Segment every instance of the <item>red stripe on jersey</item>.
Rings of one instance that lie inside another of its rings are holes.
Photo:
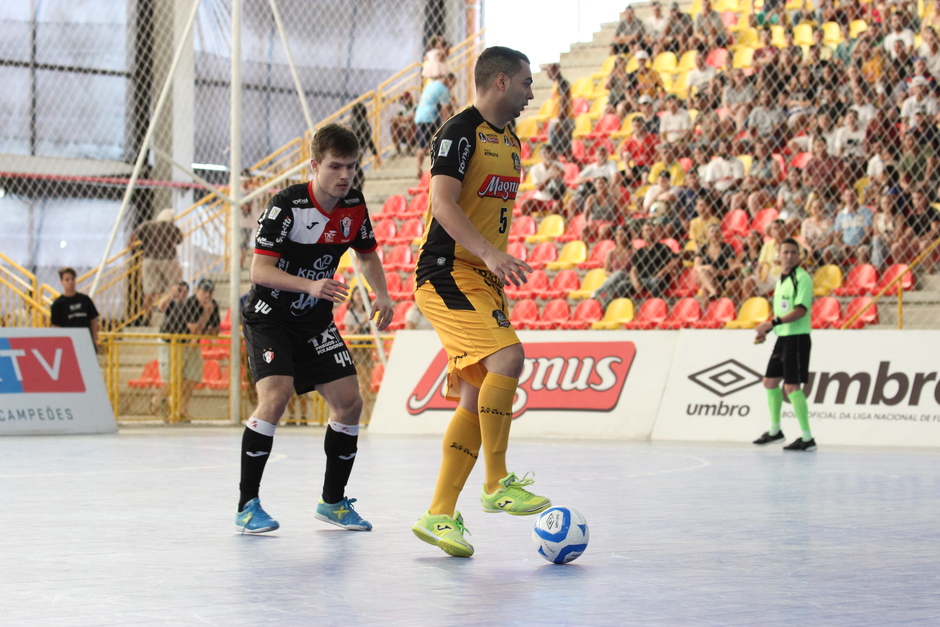
[[[276,252],[259,249],[255,248],[253,253],[280,258],[282,254]]]
[[[378,248],[378,243],[376,243],[376,245],[371,248],[367,250],[363,250],[356,248],[352,246],[350,247],[358,253],[366,254],[370,253],[374,251]]]

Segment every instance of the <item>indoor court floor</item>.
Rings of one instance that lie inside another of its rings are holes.
[[[482,513],[477,499],[483,464],[476,468],[459,503],[477,553],[470,559],[453,558],[415,538],[409,528],[428,505],[439,461],[440,441],[435,437],[363,436],[348,494],[375,528],[371,533],[342,531],[313,519],[323,468],[322,427],[279,427],[260,497],[282,528],[267,536],[239,536],[234,529],[241,427],[131,427],[109,436],[7,437],[0,439],[0,499],[5,513],[0,548],[0,623],[7,625],[374,625],[419,626],[534,625],[887,625],[940,623],[940,451],[821,447],[816,453],[791,453],[748,445],[513,439],[508,453],[512,471],[537,473],[534,491],[583,513],[592,534],[587,552],[568,566],[551,565],[537,554],[529,539],[534,518]]]

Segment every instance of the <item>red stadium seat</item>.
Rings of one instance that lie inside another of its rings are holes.
[[[592,323],[601,320],[604,314],[603,308],[599,302],[593,298],[589,298],[579,303],[569,320],[562,323],[560,328],[567,329],[587,329],[591,328]]]
[[[414,274],[409,274],[406,279],[402,280],[397,272],[386,272],[386,279],[389,286],[389,295],[392,300],[402,301],[403,300],[414,300]],[[395,277],[398,277],[397,282],[397,287],[392,287],[396,281]]]
[[[386,271],[385,276],[387,287],[389,294],[393,292],[398,292],[402,290],[402,282],[399,273],[395,271]]]
[[[619,131],[622,123],[618,116],[614,113],[603,114],[592,132],[584,136],[588,139],[596,141],[605,138],[609,138],[612,133]]]
[[[566,299],[559,298],[550,301],[546,304],[538,320],[532,321],[528,323],[528,328],[536,330],[544,330],[560,328],[562,324],[570,319],[571,313],[570,306]]]
[[[555,238],[555,242],[564,243],[581,239],[586,220],[584,213],[578,213],[569,221],[563,234]]]
[[[878,324],[879,320],[879,316],[877,307],[873,302],[871,297],[861,296],[852,300],[847,307],[844,317],[840,318],[833,324],[834,328],[840,329],[854,316],[859,312],[864,312],[847,328],[856,329],[860,329],[870,324]]]
[[[203,364],[203,375],[202,380],[194,386],[197,389],[223,389],[228,387],[227,382],[223,380],[222,370],[219,362],[214,359],[206,359]]]
[[[161,387],[165,384],[162,381],[158,360],[152,360],[145,365],[141,378],[128,381],[129,386],[135,388],[148,388]]]
[[[668,314],[668,307],[665,301],[661,298],[650,298],[643,302],[636,314],[634,320],[623,324],[624,329],[641,329],[645,330],[654,328],[660,323],[665,320]]]
[[[388,253],[387,257],[384,262],[386,269],[410,271],[414,270],[415,260],[411,248],[409,244],[400,244],[393,247]]]
[[[812,157],[812,153],[805,152],[795,155],[791,161],[790,166],[798,169],[802,169],[808,162]]]
[[[615,155],[616,153],[615,148],[609,137],[605,135],[595,140],[591,146],[586,157],[588,161],[593,161],[596,151],[601,147],[605,147],[609,155]]]
[[[681,247],[678,241],[672,238],[666,238],[659,241],[659,243],[665,244],[675,254],[681,254]]]
[[[522,330],[527,328],[528,323],[537,321],[539,313],[537,303],[532,299],[524,299],[515,304],[510,313],[510,319],[512,326],[518,330]]]
[[[656,326],[660,329],[672,329],[691,328],[702,319],[702,313],[700,304],[695,298],[689,297],[685,297],[676,302],[676,303],[665,319]]]
[[[528,255],[528,250],[523,242],[510,242],[507,246],[507,254],[526,262]]]
[[[384,220],[373,223],[373,228],[376,241],[380,244],[392,243],[393,238],[395,238],[397,234],[397,224],[392,220]]]
[[[231,309],[228,309],[225,315],[220,324],[220,333],[224,335],[229,335],[231,331]]]
[[[504,289],[507,297],[511,299],[520,299],[537,298],[542,293],[548,290],[550,286],[548,278],[543,270],[536,270],[528,275],[527,282],[517,287],[511,283],[506,284]]]
[[[751,230],[755,230],[762,234],[765,234],[767,228],[772,222],[778,218],[778,211],[774,208],[767,208],[759,210],[750,225]]]
[[[734,302],[729,298],[720,298],[709,303],[703,318],[692,326],[699,329],[724,329],[727,322],[735,319],[736,313]]]
[[[811,325],[813,329],[821,329],[832,328],[842,316],[842,311],[841,306],[837,299],[831,296],[827,296],[814,301],[811,311]]]
[[[693,163],[691,158],[684,157],[677,160],[682,168],[683,168],[684,172],[688,173],[691,168]]]
[[[872,293],[876,294],[897,279],[898,275],[904,275],[900,282],[893,285],[884,294],[892,296],[897,295],[899,284],[902,290],[907,291],[911,290],[914,285],[914,280],[913,273],[909,271],[908,264],[898,263],[890,266],[886,269],[881,278],[872,290]]]
[[[746,211],[740,209],[736,209],[727,213],[722,219],[721,224],[722,234],[725,239],[736,236],[739,237],[746,237],[748,233],[750,224],[750,217]]]
[[[380,362],[376,362],[373,366],[370,382],[370,391],[376,394],[379,390],[385,373],[385,366]]]
[[[572,139],[571,148],[573,158],[576,163],[583,163],[588,160],[587,151],[583,142],[579,139]]]
[[[722,69],[726,66],[729,56],[728,50],[721,48],[716,48],[709,52],[706,58],[706,65],[716,68]]]
[[[395,306],[392,321],[387,328],[387,330],[399,330],[404,328],[408,311],[416,304],[410,301],[402,301]]]
[[[527,236],[536,234],[537,226],[534,219],[530,216],[521,216],[514,219],[510,228],[509,237],[509,242],[522,242]]]
[[[384,203],[380,212],[376,215],[369,215],[373,223],[390,219],[396,218],[407,209],[407,199],[402,195],[397,194],[388,197]]]
[[[679,298],[694,297],[698,293],[699,289],[696,279],[694,268],[685,268],[673,282],[669,289],[666,292],[666,296],[672,298]]]
[[[587,260],[577,265],[578,269],[590,269],[603,267],[608,252],[615,247],[614,240],[600,240],[593,246]]]
[[[414,196],[423,192],[428,192],[430,183],[430,178],[431,174],[429,170],[424,172],[423,172],[416,187],[410,188],[407,190],[409,195]]]
[[[527,261],[528,264],[535,269],[544,268],[547,263],[554,261],[558,258],[558,252],[554,242],[540,242],[533,248]]]
[[[874,266],[870,264],[858,264],[851,269],[848,274],[843,285],[833,290],[833,294],[837,296],[860,296],[872,293],[878,282],[878,273]]]
[[[582,114],[589,113],[591,105],[587,98],[581,97],[572,98],[572,115],[575,117]]]
[[[413,197],[406,210],[400,213],[397,217],[406,219],[411,218],[422,217],[426,213],[428,206],[428,192],[420,192]]]
[[[580,169],[576,163],[566,163],[564,167],[565,172],[564,179],[565,184],[570,188],[575,187],[575,182],[580,174]]]
[[[388,243],[395,244],[412,243],[413,241],[422,237],[424,232],[424,220],[421,218],[411,218],[404,222],[398,232],[398,234],[387,239]]]
[[[549,288],[537,294],[541,298],[551,299],[566,298],[569,292],[579,289],[580,285],[580,280],[576,271],[569,269],[559,271],[553,279]]]
[[[340,304],[333,309],[333,317],[336,328],[341,332],[345,332],[345,316],[348,309],[348,301]]]

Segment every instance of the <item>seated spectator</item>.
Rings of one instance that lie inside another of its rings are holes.
[[[933,27],[929,26],[926,22],[922,25],[921,32],[922,42],[918,48],[918,54],[920,58],[924,60],[925,66],[932,76],[936,77],[940,76],[940,41]],[[937,7],[938,3],[932,3]]]
[[[456,84],[456,76],[451,72],[445,78],[431,81],[424,87],[414,114],[417,136],[417,144],[418,178],[420,179],[423,169],[423,163],[433,135],[439,127],[442,121],[448,119],[453,111],[451,96],[451,91]]]
[[[873,47],[872,42],[874,35],[867,35],[868,31],[865,31],[867,36],[859,37],[855,49],[855,62],[859,64],[862,78],[869,84],[873,86],[880,81],[884,72],[885,62],[880,48]],[[869,32],[875,30],[874,22],[869,28]]]
[[[757,106],[752,108],[745,121],[745,128],[749,130],[752,141],[759,138],[768,142],[768,148],[772,151],[781,147],[786,127],[786,118],[782,110],[773,100],[769,90],[762,90],[757,97]]]
[[[826,62],[831,61],[834,57],[834,49],[824,42],[824,33],[822,28],[815,28],[813,31],[813,44],[810,49],[815,50],[819,59]]]
[[[760,44],[755,50],[752,57],[752,66],[759,71],[766,67],[777,63],[780,55],[780,50],[771,43],[772,39],[772,32],[769,26],[761,29],[759,34]]]
[[[717,74],[717,70],[713,67],[707,65],[705,55],[700,49],[695,56],[695,68],[688,72],[687,77],[687,86],[690,93],[697,93],[705,90],[710,84]]]
[[[621,14],[621,19],[615,31],[612,42],[611,51],[611,55],[626,54],[632,50],[634,46],[642,43],[645,36],[645,29],[643,24],[640,20],[636,18],[633,8],[628,5]]]
[[[725,287],[728,296],[736,302],[741,302],[755,295],[755,284],[754,278],[758,273],[760,252],[763,246],[763,235],[758,231],[750,231],[743,241],[741,251],[737,256],[740,272],[739,276],[731,277],[726,280]]]
[[[421,74],[423,78],[433,80],[440,80],[447,76],[450,72],[447,64],[447,60],[450,52],[448,43],[442,35],[435,35],[429,40],[427,49],[424,56]]]
[[[660,139],[647,131],[645,120],[641,115],[632,119],[633,133],[621,146],[621,159],[625,165],[630,165],[634,170],[636,175],[643,180],[654,163]]]
[[[536,189],[535,194],[530,198],[523,201],[520,212],[524,215],[531,215],[535,213],[558,213],[566,191],[564,180],[564,167],[557,158],[557,154],[552,146],[544,144],[540,153],[541,160],[532,167],[531,172],[532,181]]]
[[[654,100],[649,96],[640,96],[636,101],[638,106],[638,110],[644,119],[647,132],[654,135],[659,136],[660,130],[659,118],[654,108]]]
[[[905,131],[911,127],[914,122],[913,117],[915,113],[922,112],[931,119],[940,111],[938,107],[938,102],[928,91],[928,81],[922,77],[915,77],[911,82],[911,91],[912,95],[905,99],[901,108],[900,117]]]
[[[905,27],[903,19],[899,12],[896,12],[891,15],[890,22],[891,31],[885,36],[883,43],[884,50],[889,57],[896,60],[899,52],[896,42],[901,42],[901,51],[908,53],[914,48],[914,34],[910,29]]]
[[[724,291],[726,282],[740,273],[741,264],[737,261],[733,246],[723,241],[720,223],[713,223],[708,226],[707,233],[707,239],[704,245],[696,249],[694,260],[694,269],[697,281],[701,289],[702,304],[703,308],[707,307],[708,302],[721,296]]]
[[[722,97],[722,106],[730,111],[738,129],[744,129],[746,120],[756,95],[743,70],[735,69],[732,74],[731,83],[724,89]]]
[[[916,187],[912,194],[912,210],[906,217],[897,242],[892,249],[892,257],[895,263],[910,263],[940,236],[940,212],[929,204],[929,199],[925,190]],[[935,263],[936,254],[930,254],[922,260],[924,270],[932,273]]]
[[[657,183],[650,186],[642,202],[642,210],[663,227],[662,237],[674,237],[681,228],[681,223],[678,213],[678,188],[671,184],[671,173],[667,170],[662,170],[658,175]]]
[[[640,239],[646,244],[634,252],[632,266],[630,270],[631,281],[635,294],[647,290],[654,297],[660,297],[669,285],[680,264],[680,259],[667,245],[659,241],[661,231],[659,226],[648,220],[642,226]]]
[[[845,117],[845,125],[835,131],[835,156],[843,159],[848,166],[851,180],[856,180],[863,177],[866,169],[866,154],[864,149],[865,131],[859,126],[858,113],[854,110],[849,110]]]
[[[712,225],[721,225],[721,218],[716,215],[714,200],[711,195],[702,194],[696,201],[696,208],[697,216],[690,221],[688,231],[689,240],[693,243],[696,249],[699,249],[706,245],[708,236],[708,228]]]
[[[594,179],[593,184],[595,190],[593,194],[587,197],[585,204],[585,225],[583,235],[583,240],[590,241],[608,238],[613,227],[617,226],[625,216],[625,211],[621,195],[616,187],[612,186],[606,177],[601,176]]]
[[[897,242],[905,224],[904,217],[897,209],[896,197],[886,194],[879,198],[879,212],[875,214],[872,229],[872,246],[871,263],[880,271],[884,267],[887,260],[891,255],[893,248]]]
[[[614,248],[608,252],[604,262],[604,270],[607,277],[605,281],[592,295],[601,305],[605,310],[611,301],[617,298],[627,297],[632,294],[633,290],[630,273],[634,251],[630,237],[630,231],[623,227],[614,227],[613,232]]]
[[[730,198],[731,194],[738,189],[744,177],[744,166],[733,154],[731,142],[725,142],[721,144],[719,152],[713,155],[706,169],[703,182],[706,186],[718,192],[723,196]]]
[[[849,259],[853,257],[860,263],[867,263],[870,258],[872,228],[874,220],[874,213],[870,207],[859,205],[856,192],[851,188],[846,188],[842,193],[842,206],[835,219],[833,226],[833,230],[836,236],[835,243],[823,251],[823,262],[841,265],[845,265]]]
[[[414,118],[416,109],[411,92],[405,91],[399,99],[398,108],[391,120],[391,139],[395,149],[396,156],[401,155],[403,143],[406,154],[413,154],[415,148],[417,131]]]
[[[615,113],[622,120],[623,120],[630,105],[627,100],[627,91],[629,84],[629,78],[626,69],[626,59],[622,56],[618,56],[615,61],[613,67],[604,84],[604,88],[608,90],[608,98],[604,113]]]
[[[817,91],[814,78],[811,69],[805,66],[799,68],[796,78],[789,84],[789,97],[787,103],[787,112],[788,122],[792,128],[800,125],[805,117],[815,115],[815,104],[817,96]]]
[[[940,28],[940,3],[932,2],[929,4],[933,9],[929,9],[922,22],[922,27],[928,27],[934,29]]]
[[[754,295],[765,296],[773,290],[781,275],[781,266],[778,256],[779,245],[783,241],[784,225],[783,220],[775,220],[767,226],[766,234],[769,239],[762,246],[758,261],[757,272],[751,279],[751,286],[746,290]]]
[[[646,34],[646,46],[654,51],[654,55],[664,50],[664,39],[667,27],[669,23],[669,17],[663,13],[661,2],[658,0],[654,0],[651,4],[652,14],[644,21],[644,25]]]
[[[702,11],[694,18],[694,34],[690,47],[709,50],[717,48],[725,48],[728,44],[729,40],[727,31],[720,14],[712,8],[711,0],[702,0]]]
[[[820,80],[819,85],[821,89],[818,104],[816,111],[817,115],[826,115],[831,123],[836,126],[842,122],[848,108],[838,97],[835,89],[831,85],[827,85]],[[832,66],[826,65],[827,68]],[[826,70],[827,74],[830,71]]]
[[[819,192],[825,202],[829,202],[837,198],[839,191],[852,181],[848,181],[849,175],[844,163],[836,157],[829,155],[826,141],[822,136],[814,139],[812,157],[805,166],[804,171],[809,180],[812,187]]]
[[[692,164],[690,171],[694,169],[697,173],[700,180],[703,184],[703,186],[708,187],[705,183],[705,177],[708,164],[710,163],[712,154],[718,150],[713,150],[706,146],[702,145],[696,145],[692,152]]]
[[[817,263],[824,263],[823,259],[826,251],[837,242],[837,238],[833,228],[833,221],[827,217],[821,199],[815,196],[807,204],[808,217],[803,220],[799,228],[803,242],[810,250],[812,256]]]
[[[934,74],[928,69],[925,57],[917,57],[913,59],[913,67],[911,72],[904,76],[905,81],[909,87],[915,78],[923,78],[927,83],[927,88],[928,94],[936,94],[938,86],[937,80]]]
[[[887,150],[882,142],[878,140],[873,140],[868,148],[871,155],[867,163],[865,176],[868,178],[868,189],[876,190],[879,195],[885,181],[884,172],[886,165],[894,163],[891,151]]]
[[[593,178],[604,177],[616,188],[618,169],[616,162],[610,161],[607,146],[600,145],[595,151],[595,161],[585,166],[573,182],[576,187],[565,209],[566,219],[582,211],[586,200],[594,191]]]
[[[685,185],[677,188],[676,197],[676,213],[681,224],[680,232],[684,233],[688,233],[690,226],[690,222],[698,215],[696,205],[699,198],[703,196],[710,196],[710,192],[701,186],[699,177],[696,170],[693,168],[685,175]]]
[[[684,185],[685,179],[685,170],[676,158],[676,152],[672,145],[664,143],[657,146],[658,159],[653,165],[649,173],[648,182],[652,184],[658,182],[660,173],[666,171],[670,173],[670,181],[675,186],[679,186]]]
[[[758,141],[754,145],[754,152],[750,168],[743,180],[739,191],[732,196],[731,209],[746,209],[753,218],[762,209],[773,205],[777,194],[778,183],[782,177],[779,164],[773,159],[766,142]]]
[[[349,297],[349,305],[346,312],[344,320],[345,334],[354,335],[363,335],[371,333],[369,310],[363,302],[362,293],[361,289],[353,288]]]
[[[810,118],[811,124],[808,128],[801,130],[798,135],[792,138],[789,143],[789,147],[792,153],[807,152],[811,151],[813,143],[817,138],[821,138],[825,140],[828,154],[833,155],[836,147],[836,130],[833,126],[830,117],[826,114],[821,112]]]
[[[569,82],[561,74],[559,64],[553,63],[546,68],[546,75],[548,79],[554,82],[553,95],[555,102],[553,119],[549,122],[548,142],[559,156],[563,156],[572,162],[571,148],[572,134],[574,130],[574,123],[572,108],[571,87]]]
[[[694,21],[690,15],[681,11],[677,2],[673,2],[670,6],[670,11],[668,23],[664,33],[663,40],[664,51],[670,51],[678,55],[690,48],[690,42],[694,33]]]
[[[785,181],[779,186],[776,199],[776,206],[779,218],[785,222],[785,229],[788,234],[799,232],[801,223],[807,218],[807,204],[809,200],[810,189],[804,185],[801,173],[798,169],[791,167],[788,171]]]
[[[883,145],[894,155],[900,150],[901,144],[901,137],[898,127],[898,110],[894,107],[886,107],[885,109],[877,111],[875,116],[866,127],[866,144],[870,144],[875,139],[882,141]]]
[[[755,25],[769,31],[771,26],[775,25],[789,28],[790,24],[789,18],[785,10],[785,3],[780,0],[765,1],[759,11],[755,6],[754,0],[751,0],[751,13],[755,19]]]
[[[675,94],[671,94],[666,97],[666,110],[660,117],[660,134],[661,140],[680,148],[684,146],[691,138],[692,124],[691,119],[687,110],[679,107],[679,100]]]
[[[913,130],[905,133],[902,144],[902,155],[898,161],[897,168],[902,178],[908,177],[914,185],[919,185],[927,181],[930,173],[928,159],[932,151],[928,147],[922,146],[918,143],[916,134]]]
[[[866,84],[853,89],[852,94],[852,100],[853,104],[848,108],[857,112],[859,117],[859,126],[865,130],[874,117],[877,111],[871,101],[870,94],[870,90]]]
[[[833,60],[847,67],[851,63],[853,56],[853,52],[857,39],[850,36],[850,27],[849,23],[842,23],[840,26],[840,33],[842,41],[837,45],[833,55]]]

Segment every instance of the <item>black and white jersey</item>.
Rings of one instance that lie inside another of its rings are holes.
[[[255,242],[254,253],[278,258],[277,267],[289,274],[315,280],[333,277],[343,254],[351,247],[359,253],[370,253],[378,247],[361,190],[351,189],[330,215],[317,206],[311,183],[290,186],[273,197],[261,215]],[[244,313],[245,321],[273,319],[313,327],[327,326],[332,320],[332,302],[305,294],[272,289],[253,284]]]

